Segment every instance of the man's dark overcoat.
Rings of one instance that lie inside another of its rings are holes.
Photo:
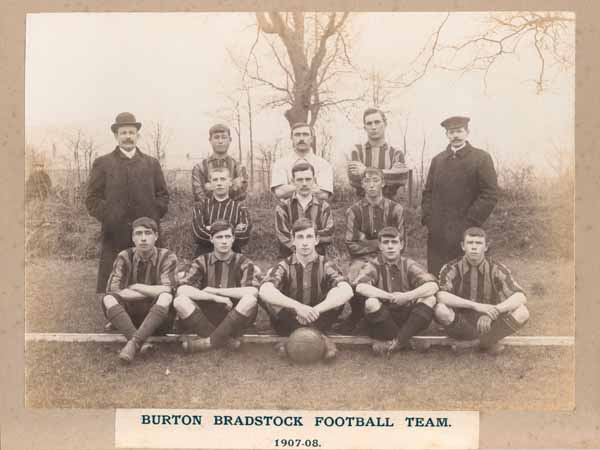
[[[102,293],[106,291],[106,284],[112,269],[113,262],[119,252],[133,246],[131,238],[132,231],[131,224],[135,219],[144,216],[152,218],[158,223],[168,210],[169,195],[163,173],[158,160],[141,152],[138,148],[131,159],[126,157],[117,146],[114,151],[98,158],[94,161],[87,189],[86,206],[89,213],[102,223],[102,246],[98,273],[97,292]]]
[[[422,222],[428,229],[428,271],[437,276],[445,263],[460,256],[462,252],[460,245],[463,232],[469,227],[482,225],[490,215],[497,202],[497,176],[491,156],[483,150],[473,147],[468,141],[465,146],[455,153],[449,147],[434,157],[431,163],[422,198]]]

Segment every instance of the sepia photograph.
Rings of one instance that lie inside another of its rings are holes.
[[[35,409],[194,408],[201,409],[567,411],[575,409],[575,12],[538,10],[465,12],[267,12],[27,13],[25,53],[25,408]]]

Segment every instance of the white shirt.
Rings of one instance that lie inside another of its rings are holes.
[[[455,155],[457,151],[465,147],[466,146],[466,142],[462,142],[464,143],[459,147],[454,147],[451,145],[450,144],[450,149],[452,150]]]
[[[130,151],[127,151],[121,147],[119,147],[123,155],[130,159],[135,155],[136,148],[134,146],[134,149]]]
[[[329,162],[310,151],[304,156],[300,156],[294,152],[290,155],[279,159],[273,164],[270,189],[283,185],[290,184],[293,179],[291,170],[294,165],[300,162],[308,162],[315,168],[315,181],[321,190],[331,193],[333,193],[333,168]]]

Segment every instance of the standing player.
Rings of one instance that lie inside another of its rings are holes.
[[[108,280],[107,293],[103,298],[102,304],[107,318],[113,326],[124,334],[128,340],[118,357],[125,362],[131,362],[140,349],[144,354],[151,346],[145,342],[148,337],[155,333],[160,335],[165,334],[170,330],[175,316],[171,306],[173,289],[176,285],[176,273],[177,259],[175,254],[168,249],[154,247],[158,236],[158,225],[152,218],[142,217],[132,221],[132,237],[135,247],[120,252],[116,258]]]
[[[396,228],[405,240],[403,209],[400,204],[383,196],[384,175],[380,168],[367,168],[364,172],[362,178],[362,185],[365,192],[365,197],[354,204],[346,211],[346,227],[345,240],[348,251],[352,260],[349,271],[349,279],[354,280],[366,262],[375,260],[379,252],[379,246],[378,233],[384,228],[390,226]],[[349,317],[338,327],[337,331],[344,334],[350,334],[363,316],[365,299],[362,295],[356,294],[350,303],[352,312]]]
[[[194,198],[196,202],[206,198],[210,198],[213,188],[210,181],[209,174],[213,169],[227,167],[231,176],[232,182],[229,188],[229,194],[232,199],[240,201],[245,200],[248,183],[246,169],[237,163],[235,159],[228,155],[228,150],[231,143],[231,133],[228,126],[221,124],[215,124],[209,130],[209,141],[213,150],[212,154],[195,165],[192,171],[192,190]]]
[[[193,207],[192,229],[197,245],[195,256],[199,256],[206,253],[210,253],[214,248],[212,241],[211,224],[216,221],[222,219],[231,224],[235,238],[233,250],[241,254],[241,248],[248,243],[251,229],[250,217],[246,208],[239,201],[231,199],[229,195],[231,183],[231,177],[228,167],[217,167],[209,173],[212,190],[210,197],[199,200]]]
[[[327,247],[332,242],[334,222],[329,204],[324,200],[320,200],[316,195],[320,190],[314,181],[314,167],[308,163],[302,162],[295,165],[292,169],[292,177],[297,191],[288,199],[283,200],[276,206],[276,232],[279,242],[279,258],[289,257],[293,252],[293,243],[291,230],[294,222],[301,217],[305,217],[311,220],[315,225],[319,242],[316,247],[317,253],[324,255]]]
[[[409,170],[405,163],[405,157],[403,152],[395,149],[386,142],[386,135],[387,119],[384,112],[375,108],[367,108],[363,114],[363,124],[368,139],[366,144],[357,144],[351,154],[351,161],[347,163],[348,176],[350,183],[359,197],[364,197],[365,192],[362,186],[362,176],[367,167],[372,167],[381,169],[384,176],[385,185],[382,193],[386,198],[394,199],[397,193],[398,187],[403,184]]]
[[[481,349],[493,354],[501,353],[505,347],[498,341],[520,329],[529,320],[529,312],[525,305],[527,300],[522,289],[513,278],[509,270],[503,265],[486,256],[488,245],[485,230],[473,226],[465,231],[461,245],[465,255],[443,266],[440,275],[440,290],[437,295],[438,303],[435,308],[435,319],[444,326],[447,334],[458,340],[477,340]]]
[[[395,227],[385,227],[378,234],[380,253],[375,262],[368,262],[361,270],[357,278],[352,280],[357,292],[366,298],[364,310],[369,335],[378,341],[371,346],[376,354],[388,354],[406,347],[411,337],[428,327],[433,317],[433,309],[436,303],[435,294],[438,290],[437,279],[414,261],[400,255],[404,245],[403,237]]]
[[[233,348],[239,347],[240,342],[237,338],[242,335],[245,329],[254,322],[257,314],[257,300],[259,269],[251,260],[232,250],[235,237],[233,228],[228,221],[220,220],[213,223],[210,230],[214,251],[196,258],[180,281],[174,306],[180,319],[181,332],[198,334],[200,338],[183,340],[182,345],[185,352],[205,351],[227,345]]]
[[[292,234],[295,253],[271,268],[260,286],[259,296],[266,304],[266,309],[270,316],[271,322],[276,332],[282,336],[288,336],[299,327],[306,326],[314,327],[324,333],[328,331],[341,313],[342,307],[352,296],[352,289],[335,264],[317,253],[315,249],[318,239],[314,225],[309,219],[300,218],[293,225]],[[324,335],[326,345],[325,360],[331,360],[337,355],[337,348],[331,339]],[[281,352],[284,347],[280,345],[277,349]]]

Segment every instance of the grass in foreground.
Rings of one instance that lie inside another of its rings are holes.
[[[329,409],[398,410],[404,409],[565,410],[573,409],[574,364],[573,347],[510,347],[501,355],[496,357],[476,352],[457,356],[446,349],[436,348],[425,354],[405,352],[383,359],[372,356],[367,348],[343,348],[334,364],[302,367],[278,358],[272,346],[253,344],[234,354],[226,350],[205,354],[183,355],[177,346],[164,344],[151,357],[136,359],[131,366],[122,366],[117,359],[118,344],[28,343],[26,351],[26,406],[37,408],[130,408]]]

